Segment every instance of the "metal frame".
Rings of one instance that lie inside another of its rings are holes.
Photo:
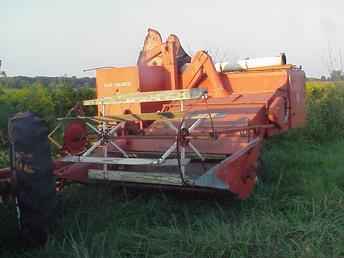
[[[178,142],[178,138],[165,152],[158,161],[158,164],[162,163],[169,156],[175,151],[177,150]],[[180,161],[180,166],[181,172],[183,177],[185,177],[185,172],[186,162],[185,164],[186,156],[186,150],[185,146],[181,146]],[[180,128],[182,129],[186,129],[190,133],[201,123],[203,119],[201,118],[199,119],[198,119],[187,128],[185,125],[185,121],[183,120],[181,125]],[[205,160],[201,153],[198,150],[190,141],[188,141],[187,146],[203,161]],[[179,129],[175,127],[173,123],[169,120],[165,120],[164,122],[172,129],[178,134],[180,133]]]
[[[76,117],[76,119],[87,119],[86,126],[98,135],[99,140],[94,143],[80,156],[72,155],[65,156],[61,161],[68,162],[75,162],[99,164],[103,164],[104,179],[108,177],[108,165],[118,164],[119,165],[148,165],[157,167],[164,166],[180,166],[181,172],[181,181],[185,176],[185,168],[191,159],[186,157],[186,146],[181,146],[180,159],[167,159],[171,154],[177,150],[178,144],[178,137],[174,143],[158,158],[154,159],[130,157],[128,153],[112,140],[113,136],[117,136],[117,131],[125,126],[126,121],[139,120],[144,120],[145,117],[150,118],[154,116],[166,124],[175,131],[178,136],[179,129],[172,123],[170,119],[182,118],[181,122],[180,129],[187,130],[191,133],[201,122],[201,121],[209,116],[209,114],[190,114],[189,119],[197,119],[187,128],[185,125],[184,117],[185,117],[183,100],[198,99],[207,96],[207,91],[198,87],[194,89],[189,89],[165,91],[143,92],[118,95],[106,98],[84,101],[82,105],[100,105],[101,111],[99,117]],[[120,115],[117,117],[107,117],[106,112],[105,105],[112,104],[166,101],[180,101],[180,106],[181,112],[177,113],[170,113],[165,116],[159,113],[153,114],[138,114]],[[61,149],[62,147],[58,142],[53,139],[53,135],[61,126],[63,121],[74,119],[68,116],[60,119],[60,122],[54,130],[48,136],[51,142]],[[108,157],[108,151],[109,145],[115,148],[118,152],[122,154],[124,158],[112,157]],[[194,145],[189,141],[187,145],[202,161],[204,158]],[[103,157],[90,156],[96,149],[101,147],[103,148]],[[88,121],[99,121],[100,124],[97,128]]]
[[[96,99],[83,101],[83,106],[96,105],[122,104],[137,103],[151,102],[172,101],[180,101],[194,99],[198,99],[207,94],[207,90],[200,88],[194,88],[192,89],[170,90],[159,91],[143,92],[128,93],[124,94],[119,94],[109,97],[100,98]]]

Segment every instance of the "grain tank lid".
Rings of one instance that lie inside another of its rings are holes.
[[[286,56],[283,52],[278,56],[271,57],[253,58],[247,58],[239,60],[235,64],[227,62],[217,63],[215,65],[216,70],[219,72],[243,71],[249,70],[253,70],[265,68],[280,67],[285,66],[287,63]]]
[[[249,69],[261,67],[273,66],[277,65],[278,66],[285,65],[287,64],[286,55],[283,53],[282,53],[278,56],[273,57],[253,58],[246,58],[238,61],[237,65],[238,64],[240,68],[245,69]]]

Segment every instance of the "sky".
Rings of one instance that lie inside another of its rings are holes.
[[[33,76],[94,76],[94,72],[83,72],[83,69],[102,66],[129,66],[135,64],[148,28],[158,29],[165,40],[170,33],[178,36],[185,50],[191,54],[201,49],[209,51],[218,59],[226,58],[230,63],[240,58],[274,56],[286,52],[288,62],[302,66],[308,76],[318,77],[327,74],[330,69],[338,69],[342,48],[344,52],[344,0],[290,0],[286,1],[274,0],[165,0],[24,0],[0,0],[0,59],[4,61],[2,69],[10,76],[20,75]]]

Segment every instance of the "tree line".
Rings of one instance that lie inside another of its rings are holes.
[[[93,87],[95,84],[95,78],[88,77],[78,78],[74,76],[72,77],[64,77],[66,76],[58,77],[51,77],[39,76],[35,77],[19,76],[15,76],[13,77],[6,77],[0,78],[0,87],[5,87],[13,89],[18,89],[32,85],[41,84],[47,87],[52,88],[58,85],[64,84],[68,85],[73,88]]]

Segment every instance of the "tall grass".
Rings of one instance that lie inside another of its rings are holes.
[[[294,131],[269,139],[264,146],[262,157],[266,176],[264,181],[260,181],[253,196],[245,201],[232,200],[229,196],[205,195],[186,192],[168,192],[131,190],[100,185],[84,187],[76,186],[68,188],[63,196],[60,222],[55,227],[47,246],[40,250],[26,251],[18,251],[15,246],[9,244],[6,248],[2,245],[2,257],[236,257],[344,257],[344,134],[340,125],[344,120],[341,116],[344,95],[340,85],[312,85],[307,85],[308,121],[306,128]],[[0,240],[13,239],[14,234],[5,233],[2,229],[10,232],[15,222],[13,210],[1,208],[0,213],[4,219],[0,221]]]
[[[314,83],[307,83],[307,103],[308,123],[305,131],[306,135],[316,141],[326,141],[335,139],[339,137],[344,137],[344,83]]]

